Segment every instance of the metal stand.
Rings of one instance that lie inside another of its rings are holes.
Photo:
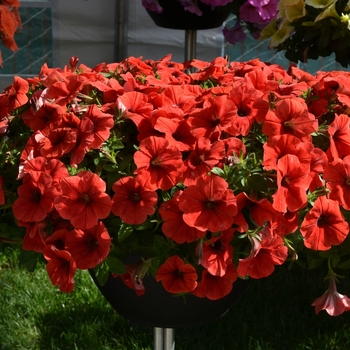
[[[185,61],[190,60],[192,60],[196,55],[196,49],[197,31],[195,30],[185,30]]]
[[[154,345],[153,349],[156,350],[175,350],[175,330],[172,328],[164,328],[154,327]]]

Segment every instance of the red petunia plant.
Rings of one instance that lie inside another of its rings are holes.
[[[2,44],[6,48],[12,51],[17,51],[18,47],[14,38],[17,31],[22,29],[22,24],[18,9],[19,9],[20,5],[20,0],[0,0],[0,40]],[[2,61],[1,49],[0,51],[0,67],[2,67],[3,59]]]
[[[158,61],[131,57],[113,64],[102,63],[92,68],[79,64],[76,56],[62,69],[43,66],[37,77],[25,79],[15,77],[14,82],[0,94],[0,242],[19,242],[22,246],[22,260],[31,269],[44,262],[51,282],[65,293],[73,290],[76,270],[92,269],[102,285],[110,274],[120,279],[139,296],[148,292],[142,278],[149,274],[171,294],[188,294],[212,300],[222,299],[233,291],[237,279],[257,279],[269,277],[278,266],[286,263],[311,268],[317,266],[329,281],[328,291],[313,303],[317,312],[324,309],[332,316],[349,310],[349,298],[336,290],[349,265],[350,175],[350,90],[343,85],[350,77],[346,72],[319,72],[315,77],[293,66],[287,71],[281,67],[256,60],[230,63],[221,57],[209,62],[195,60],[184,63],[173,62],[169,54]]]

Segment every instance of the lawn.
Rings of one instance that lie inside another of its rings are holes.
[[[40,350],[134,350],[153,349],[153,329],[132,324],[116,313],[107,303],[94,285],[88,272],[80,270],[76,277],[76,287],[73,293],[63,294],[51,285],[44,268],[30,273],[18,266],[18,253],[10,249],[0,252],[0,350]],[[324,292],[327,286],[317,271],[305,272],[298,268],[288,271],[286,267],[281,267],[269,278],[251,282],[247,291],[239,301],[223,318],[205,326],[176,330],[176,350],[300,350],[342,350],[350,348],[350,312],[332,318],[323,311],[317,316],[311,304],[314,299]],[[342,283],[339,287],[339,291],[344,294],[350,292],[350,286]]]

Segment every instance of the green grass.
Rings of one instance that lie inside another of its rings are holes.
[[[112,309],[100,294],[86,271],[80,271],[76,277],[76,287],[73,293],[63,294],[51,285],[44,268],[31,273],[17,266],[17,252],[8,249],[5,253],[0,253],[0,350],[111,350],[132,350],[153,349],[153,329],[146,327],[141,327],[131,324]],[[183,350],[337,350],[350,349],[350,311],[338,317],[331,317],[322,311],[317,317],[311,304],[314,299],[323,293],[327,287],[317,271],[302,272],[299,268],[288,271],[282,266],[273,276],[251,283],[248,290],[223,318],[205,326],[176,330],[176,350]],[[350,292],[350,285],[343,283],[339,287],[339,291],[344,294]]]

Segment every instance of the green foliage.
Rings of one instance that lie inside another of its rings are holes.
[[[285,51],[285,57],[291,61],[296,63],[301,62],[305,62],[309,59],[317,60],[320,57],[327,57],[334,53],[336,57],[336,61],[340,63],[343,67],[348,67],[350,63],[350,31],[347,23],[342,23],[339,19],[335,19],[331,17],[326,17],[314,23],[315,18],[325,10],[324,8],[315,8],[306,4],[306,15],[290,24],[296,29],[286,40],[277,47],[277,51]],[[337,12],[341,14],[346,5],[346,0],[341,0],[336,3]]]

